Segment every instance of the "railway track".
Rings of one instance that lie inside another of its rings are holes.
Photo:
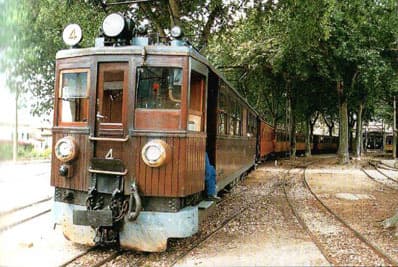
[[[182,260],[198,247],[203,244],[212,237],[216,234],[222,229],[226,227],[229,223],[243,215],[253,203],[250,203],[239,211],[235,213],[210,233],[209,233],[201,239],[195,244],[181,254],[172,262],[171,266],[175,266],[175,265]],[[276,196],[283,196],[282,190],[284,190],[284,185],[283,187],[284,182],[282,178],[274,184],[273,189],[265,195],[261,195],[256,202],[261,199],[269,198],[272,194],[274,198],[280,199]],[[286,211],[290,208],[290,204],[287,200],[284,204],[279,203],[279,212],[282,212],[284,214],[280,217],[291,217],[296,215]],[[246,188],[239,193],[246,193],[250,189]],[[287,220],[291,224],[295,224],[294,220]],[[218,204],[222,204],[224,201],[224,199],[218,203]],[[300,224],[295,226],[296,227],[300,228]]]
[[[48,213],[51,211],[52,200],[51,196],[38,201],[6,211],[0,213],[0,233],[1,233],[16,226]]]
[[[317,247],[328,262],[334,265],[338,265],[338,261],[337,263],[333,258],[331,258],[320,242],[306,224],[304,220],[300,217],[298,212],[296,208],[294,206],[291,200],[289,199],[287,191],[287,179],[290,173],[290,171],[294,168],[293,166],[293,168],[289,170],[285,176],[283,178],[285,181],[283,184],[283,193],[286,201],[292,212],[296,218],[299,224],[302,228],[310,237],[312,241]],[[311,162],[302,167],[306,168],[315,162]],[[295,167],[295,168],[299,167],[297,166]]]
[[[310,237],[329,263],[336,265],[373,265],[394,266],[398,265],[391,257],[354,229],[346,222],[336,214],[311,190],[306,177],[306,168],[315,162],[292,166],[291,169],[300,170],[290,183],[285,179],[293,173],[289,170],[282,180],[277,181],[267,194],[282,192],[281,196],[285,196],[287,209],[292,210],[291,215],[283,215],[297,218],[298,223]],[[219,218],[226,218],[218,221],[216,226],[208,230],[203,230],[192,238],[173,241],[169,245],[168,252],[151,254],[128,251],[114,251],[107,253],[96,249],[85,252],[62,266],[79,266],[83,265],[92,266],[121,266],[125,265],[134,266],[150,266],[154,265],[169,266],[179,265],[187,257],[191,254],[195,255],[197,249],[210,240],[223,229],[229,227],[228,225],[238,220],[247,213],[249,208],[253,203],[244,203],[238,207],[228,212],[228,216],[217,213]],[[237,195],[227,196],[217,203],[217,207],[244,200],[243,195],[251,192],[245,187],[240,187]],[[313,227],[314,222],[310,217],[315,217],[315,222],[321,224],[321,228],[326,229],[330,228],[335,229],[336,234],[319,232],[319,229]],[[304,196],[298,196],[296,191],[305,192]],[[314,212],[314,216],[310,215]]]
[[[394,190],[398,190],[398,180],[391,177],[384,172],[378,168],[378,165],[370,161],[369,160],[369,165],[372,166],[373,170],[369,170],[361,167],[361,171],[370,179],[390,189]],[[381,175],[375,175],[374,171]]]
[[[244,203],[245,195],[247,194],[248,188],[244,186],[239,186],[231,190],[236,192],[230,194],[228,193],[219,201],[216,204],[215,210],[210,217],[214,216],[211,223],[205,227],[201,226],[202,229],[194,236],[190,238],[170,240],[167,251],[163,253],[150,253],[128,252],[114,261],[105,266],[123,265],[136,266],[151,266],[155,265],[164,266],[176,266],[188,255],[193,251],[209,240],[231,223],[239,219],[248,209],[254,203]],[[274,191],[271,187],[266,194],[272,193]],[[221,220],[217,219],[219,218],[224,218]],[[240,203],[237,206],[236,203]]]
[[[117,249],[113,249],[97,247],[93,247],[86,250],[67,261],[59,266],[62,267],[85,266],[98,267],[102,266],[111,261],[123,253],[123,250]]]
[[[394,171],[398,171],[398,168],[386,164],[381,161],[377,160],[368,160],[369,164],[373,165],[377,165],[379,167],[383,169]]]
[[[303,227],[309,234],[323,254],[332,265],[385,265],[397,266],[398,263],[382,250],[349,225],[345,220],[330,209],[315,193],[309,185],[306,176],[306,169],[308,165],[303,167],[301,178],[297,178],[293,179],[289,195],[286,184],[284,188],[287,200],[298,220]],[[369,250],[373,251],[373,255],[368,253]],[[334,229],[333,234],[329,229]]]
[[[369,164],[374,167],[377,171],[389,180],[398,184],[398,179],[393,177],[386,173],[386,168],[379,166],[383,164],[379,163],[377,163],[370,161],[369,161]],[[398,170],[398,169],[392,169],[392,168],[387,170],[397,172]]]

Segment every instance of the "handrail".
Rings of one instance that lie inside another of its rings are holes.
[[[129,170],[125,169],[124,172],[120,172],[108,171],[93,169],[91,167],[87,170],[91,173],[105,174],[116,175],[124,176],[125,175],[129,172],[127,171]]]
[[[129,140],[129,135],[128,135],[124,138],[117,138],[103,137],[99,137],[89,136],[89,140],[94,141],[102,141],[119,142],[125,142]]]

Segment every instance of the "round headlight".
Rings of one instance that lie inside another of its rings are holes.
[[[168,145],[163,141],[158,139],[156,140],[152,140],[145,144],[141,151],[143,161],[149,166],[152,167],[158,167],[164,164],[165,163],[169,153],[167,151],[169,150]]]
[[[105,35],[109,37],[115,37],[119,35],[124,29],[126,23],[124,17],[120,14],[116,13],[112,13],[105,18],[103,22],[103,30]]]
[[[55,154],[58,159],[63,162],[67,162],[72,160],[73,159],[77,156],[77,147],[73,138],[71,137],[65,137],[57,141],[55,148]]]
[[[181,27],[177,26],[174,26],[171,30],[171,36],[175,38],[179,38],[182,37],[182,31]]]

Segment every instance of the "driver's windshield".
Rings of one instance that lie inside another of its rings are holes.
[[[182,75],[182,68],[158,67],[139,67],[137,70],[137,97],[136,108],[154,109],[181,109],[181,97]]]

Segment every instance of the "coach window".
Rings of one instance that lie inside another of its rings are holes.
[[[235,114],[236,110],[236,102],[235,100],[231,100],[228,107],[228,116],[229,120],[228,121],[229,131],[229,135],[233,136],[235,134],[236,122],[236,118]]]
[[[204,131],[204,116],[203,112],[204,108],[204,101],[205,81],[205,77],[197,73],[193,72],[191,73],[190,92],[189,108],[188,123],[188,131]]]
[[[252,114],[248,112],[247,115],[247,136],[250,137],[254,136],[256,131],[256,123],[255,116]]]
[[[82,125],[86,125],[88,118],[88,92],[90,76],[88,70],[78,69],[80,70],[67,70],[61,71],[60,76],[60,84],[58,96],[58,124],[61,125],[77,126]]]
[[[218,99],[218,111],[217,109],[218,117],[218,134],[221,135],[226,135],[227,131],[227,124],[226,126],[227,120],[227,98],[222,88]]]
[[[183,73],[181,68],[165,67],[138,67],[137,70],[136,105],[136,112],[135,124],[136,128],[155,129],[175,129],[179,127],[181,104],[181,92],[183,77]]]
[[[242,123],[242,107],[241,107],[239,102],[235,102],[235,110],[233,114],[234,124],[235,129],[234,130],[234,135],[239,136],[241,135]]]

